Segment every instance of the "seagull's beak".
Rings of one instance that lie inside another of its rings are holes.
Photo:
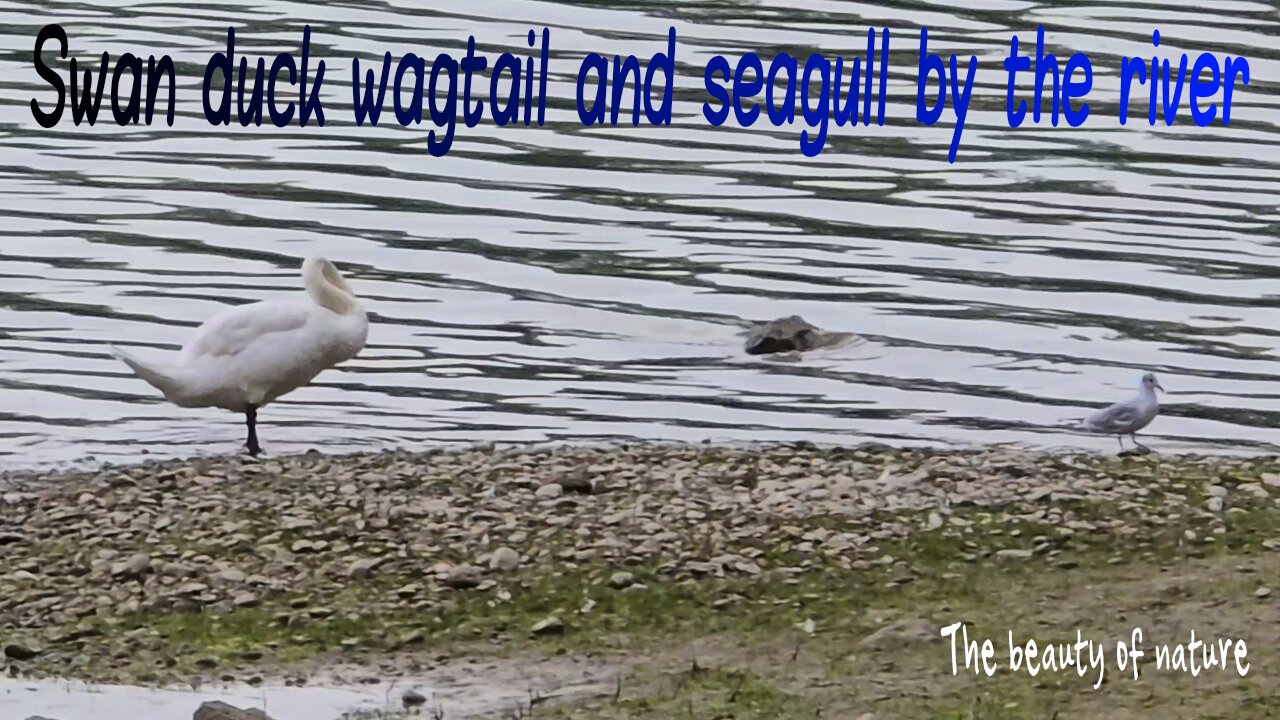
[[[1155,383],[1155,387],[1162,392],[1167,392],[1159,383]]]

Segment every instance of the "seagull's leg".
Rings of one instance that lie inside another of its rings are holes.
[[[248,432],[247,445],[249,456],[256,457],[262,452],[258,440],[256,430],[256,415],[257,407],[251,404],[246,406],[246,423]]]
[[[1148,453],[1152,452],[1150,448],[1140,443],[1136,440],[1136,434],[1131,433],[1131,439],[1136,447]]]
[[[1120,452],[1123,453],[1125,450],[1123,444],[1122,437],[1124,436],[1120,435],[1117,435],[1117,440],[1120,448]]]

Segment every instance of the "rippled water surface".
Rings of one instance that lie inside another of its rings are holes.
[[[1143,369],[1155,370],[1171,393],[1149,436],[1159,450],[1275,451],[1280,441],[1280,18],[1273,2],[1106,3],[762,2],[509,2],[423,3],[355,1],[332,5],[292,2],[0,3],[0,467],[237,451],[242,419],[222,411],[173,408],[110,356],[109,342],[152,351],[177,348],[199,322],[224,306],[296,291],[301,257],[323,253],[347,270],[374,321],[365,353],[261,413],[267,452],[339,451],[463,442],[630,438],[971,444],[997,442],[1107,450],[1115,443],[1065,429],[1090,409],[1131,394]],[[447,158],[426,153],[426,127],[356,127],[351,117],[350,58],[462,51],[471,32],[487,54],[525,52],[527,31],[552,28],[547,126],[462,128]],[[710,128],[701,115],[703,66],[714,53],[862,54],[868,25],[892,28],[887,126],[832,128],[825,152],[811,160],[799,153],[800,127]],[[174,127],[37,127],[27,103],[50,95],[30,64],[35,35],[51,19],[63,23],[81,60],[107,51],[172,55],[179,67],[179,118]],[[296,50],[309,21],[313,57],[327,60],[325,128],[212,128],[203,120],[198,86],[205,62],[234,23],[241,53]],[[1151,30],[1159,27],[1162,57],[1205,51],[1249,58],[1253,83],[1235,95],[1231,126],[1147,125],[1142,92],[1127,128],[1117,123],[1119,56],[1152,53]],[[583,128],[572,105],[578,62],[587,52],[653,54],[673,23],[680,32],[675,120],[671,128]],[[1006,126],[1002,58],[1014,33],[1033,41],[1036,24],[1045,24],[1053,51],[1088,53],[1095,68],[1090,121],[1082,127]],[[947,164],[951,112],[933,129],[914,122],[917,32],[928,25],[931,50],[979,55],[980,69],[957,163]],[[791,314],[866,338],[864,343],[795,360],[746,357],[739,336],[745,323]]]

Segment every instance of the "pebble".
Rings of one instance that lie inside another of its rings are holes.
[[[479,570],[471,566],[463,565],[451,569],[444,580],[444,584],[448,587],[455,589],[469,589],[478,587],[482,581],[481,575]]]
[[[12,643],[4,646],[3,651],[4,657],[12,660],[23,661],[31,660],[39,656],[41,652],[39,649],[20,644]]]
[[[1234,518],[1274,506],[1280,481],[1275,460],[1185,457],[1152,459],[1043,454],[1009,447],[973,451],[876,448],[838,449],[621,444],[604,447],[491,447],[418,454],[399,452],[333,457],[314,454],[252,462],[236,457],[148,463],[90,472],[51,470],[22,475],[0,473],[5,489],[0,509],[0,614],[8,628],[42,628],[29,637],[58,650],[37,656],[24,670],[122,682],[168,663],[195,662],[154,645],[156,638],[122,632],[77,636],[89,618],[110,628],[139,613],[200,612],[227,614],[254,607],[291,628],[261,662],[288,646],[297,626],[366,612],[376,616],[414,615],[430,622],[467,600],[453,593],[468,590],[482,603],[509,603],[544,573],[595,573],[601,586],[619,593],[654,592],[635,577],[635,568],[653,568],[651,583],[673,588],[698,583],[748,584],[756,577],[794,582],[828,563],[851,572],[882,571],[894,587],[921,580],[925,572],[883,552],[927,528],[937,536],[964,540],[958,559],[982,564],[993,542],[1007,545],[1023,522],[1042,526],[990,558],[1005,561],[1039,560],[1052,568],[1072,567],[1076,544],[1129,537],[1139,546],[1160,530],[1185,534],[1189,550],[1203,550],[1202,540],[1255,542]],[[362,595],[359,608],[341,590],[374,578],[385,591]],[[608,602],[582,597],[556,611],[602,613]],[[218,671],[248,677],[252,661],[221,657]],[[750,601],[737,594],[714,598],[713,606],[727,613]],[[415,629],[397,628],[381,639],[391,646]],[[1274,534],[1261,547],[1280,550]],[[435,635],[424,627],[414,644]]]
[[[565,626],[557,616],[551,616],[534,624],[531,628],[531,633],[535,636],[543,636],[564,634]]]
[[[368,558],[360,558],[351,562],[347,571],[347,576],[354,579],[361,580],[368,579],[382,561],[380,559]]]
[[[427,701],[426,697],[416,690],[411,689],[404,692],[401,699],[404,707],[408,708],[419,707],[425,705]]]
[[[547,499],[558,498],[562,496],[564,492],[564,488],[558,483],[548,483],[538,488],[535,494],[540,498]]]
[[[513,571],[519,568],[522,561],[519,553],[512,549],[507,547],[500,547],[492,553],[489,562],[490,569],[505,572]]]
[[[152,561],[149,554],[140,552],[132,555],[125,561],[114,566],[111,573],[115,576],[122,577],[128,579],[135,579],[140,578],[150,570]]]
[[[996,557],[1003,559],[1010,559],[1021,560],[1033,558],[1033,551],[1024,549],[1001,549],[995,553]]]

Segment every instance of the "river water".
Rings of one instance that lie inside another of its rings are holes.
[[[322,253],[343,267],[372,315],[369,345],[359,357],[260,413],[267,452],[348,451],[447,443],[627,439],[977,445],[990,442],[1111,452],[1115,439],[1074,434],[1067,426],[1092,408],[1131,395],[1143,370],[1154,370],[1169,393],[1147,440],[1160,451],[1275,452],[1280,441],[1280,21],[1275,4],[1248,1],[1111,3],[944,2],[534,2],[483,0],[447,4],[354,0],[340,4],[229,1],[184,8],[175,3],[0,2],[0,468],[235,452],[242,442],[241,418],[225,412],[173,408],[110,356],[110,342],[152,352],[176,349],[200,321],[224,306],[297,291],[300,258]],[[437,159],[426,152],[427,126],[355,126],[351,111],[351,58],[464,52],[469,33],[492,61],[503,49],[524,55],[530,28],[551,33],[546,126],[460,127],[450,154]],[[702,116],[702,68],[714,54],[863,55],[868,25],[892,30],[886,125],[832,128],[822,155],[805,158],[796,126],[711,127]],[[178,66],[178,118],[174,126],[116,128],[107,109],[97,126],[39,128],[28,103],[53,99],[30,60],[38,28],[55,20],[67,28],[72,56],[171,54]],[[235,24],[238,52],[255,56],[297,50],[309,22],[312,59],[326,59],[325,127],[211,127],[204,121],[199,89],[205,63]],[[1235,91],[1230,125],[1149,124],[1140,90],[1128,126],[1117,124],[1120,56],[1206,52],[1248,58],[1252,83]],[[664,48],[669,25],[679,31],[673,126],[583,128],[573,104],[578,62],[590,51],[648,56]],[[1041,23],[1056,54],[1088,53],[1095,70],[1090,119],[1083,127],[1007,126],[1002,58],[1014,33],[1031,45]],[[979,69],[956,163],[947,163],[952,111],[934,128],[914,121],[919,26],[929,26],[931,51],[979,57]],[[743,324],[793,314],[829,329],[857,332],[864,342],[800,359],[746,357],[739,337]]]

